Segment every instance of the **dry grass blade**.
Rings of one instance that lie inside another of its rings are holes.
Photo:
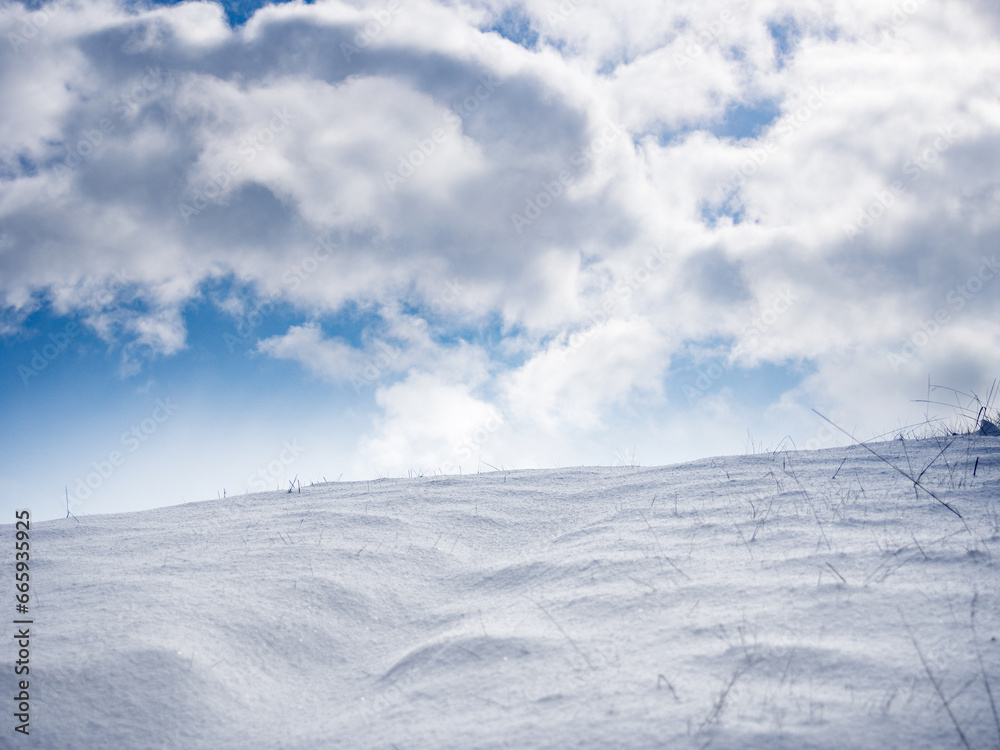
[[[904,618],[904,625],[909,635],[926,673],[931,683],[938,695],[960,738],[963,745],[967,750],[971,750],[970,745],[941,688],[940,684],[934,676],[912,632]]]
[[[579,655],[587,665],[591,671],[596,671],[596,669],[579,645],[563,628],[559,623],[542,604],[532,601],[543,612],[559,631],[571,646]]]
[[[971,613],[970,617],[974,643],[977,657],[985,690],[989,700],[998,736],[998,747],[1000,747],[1000,718],[990,684],[987,675],[983,661],[977,633],[975,625],[976,603],[979,594],[975,593],[973,597],[971,605]]]
[[[678,573],[686,579],[690,581],[690,577],[673,562],[670,557],[666,556],[663,551],[658,539],[652,527],[643,512],[639,511],[640,516],[646,525],[649,532],[659,553],[660,557],[664,560]]]
[[[934,458],[920,473],[915,481],[919,483],[920,480],[926,472],[937,460],[940,456],[944,454],[947,449],[954,443],[954,438],[944,446]]]
[[[657,689],[660,689],[660,684],[665,684],[671,693],[677,703],[682,703],[674,687],[664,674],[658,674],[657,683]]]
[[[858,440],[819,412],[813,409],[816,414],[859,445],[863,447],[875,456],[880,459],[929,495],[939,503],[964,521],[962,515],[954,508],[925,487],[921,482],[884,457],[879,454],[869,446],[863,442]]]
[[[740,678],[752,665],[744,665],[734,670],[729,680],[720,693],[715,702],[712,709],[698,727],[697,734],[700,734],[705,728],[718,722],[725,708],[730,693],[735,684]]]
[[[845,584],[847,584],[847,581],[831,563],[827,562],[826,566],[830,568],[839,579]]]

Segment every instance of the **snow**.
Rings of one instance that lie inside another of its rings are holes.
[[[131,513],[32,524],[32,706],[30,739],[3,728],[2,747],[71,748],[814,748],[963,748],[957,724],[971,748],[996,748],[1000,740],[986,686],[1000,699],[1000,607],[996,556],[1000,553],[1000,438],[969,436],[870,445],[921,483],[923,490],[863,447],[714,458],[674,466],[533,470],[308,486],[300,494],[264,493]],[[13,670],[5,666],[2,688],[13,696]],[[4,576],[13,581],[11,552],[3,557]],[[947,700],[953,722],[928,675],[928,669]],[[15,657],[8,637],[4,664]]]

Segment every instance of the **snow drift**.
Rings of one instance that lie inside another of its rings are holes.
[[[863,447],[710,459],[662,468],[579,468],[304,486],[301,494],[265,493],[128,514],[93,516],[32,524],[33,732],[16,746],[54,748],[627,748],[996,748],[1000,734],[990,693],[1000,698],[1000,577],[1000,438],[968,436],[871,445],[921,487]],[[4,695],[13,696],[13,670],[4,669]],[[0,745],[14,747],[9,726]],[[12,582],[10,553],[2,561]]]

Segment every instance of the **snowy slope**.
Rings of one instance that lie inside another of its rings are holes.
[[[1000,742],[983,675],[1000,699],[1000,438],[962,437],[939,456],[942,440],[872,444],[874,449],[915,475],[933,462],[920,481],[962,519],[862,447],[710,459],[664,468],[583,468],[335,484],[302,488],[302,494],[267,493],[134,513],[45,522],[33,527],[32,736],[0,731],[2,747],[73,748],[921,748],[964,747],[956,723],[971,748],[996,748]],[[921,662],[917,646],[950,705],[953,723]],[[3,695],[13,695],[13,670],[3,667]],[[3,576],[12,581],[11,554],[4,554]],[[9,637],[2,656],[9,666],[14,656]]]

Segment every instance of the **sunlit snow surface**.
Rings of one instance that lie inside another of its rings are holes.
[[[30,739],[14,735],[9,704],[3,747],[74,748],[872,748],[962,748],[958,725],[971,748],[996,748],[1000,740],[986,687],[1000,700],[1000,439],[962,437],[938,457],[945,439],[872,444],[873,448],[916,478],[929,490],[960,512],[962,519],[862,447],[710,459],[669,467],[571,468],[307,486],[300,494],[264,493],[135,513],[41,522],[32,528],[32,706]],[[13,669],[3,668],[3,694],[13,696]],[[12,582],[12,551],[3,555],[4,578]],[[956,721],[951,719],[926,670],[936,679]],[[5,638],[5,664],[13,664],[12,638]]]

